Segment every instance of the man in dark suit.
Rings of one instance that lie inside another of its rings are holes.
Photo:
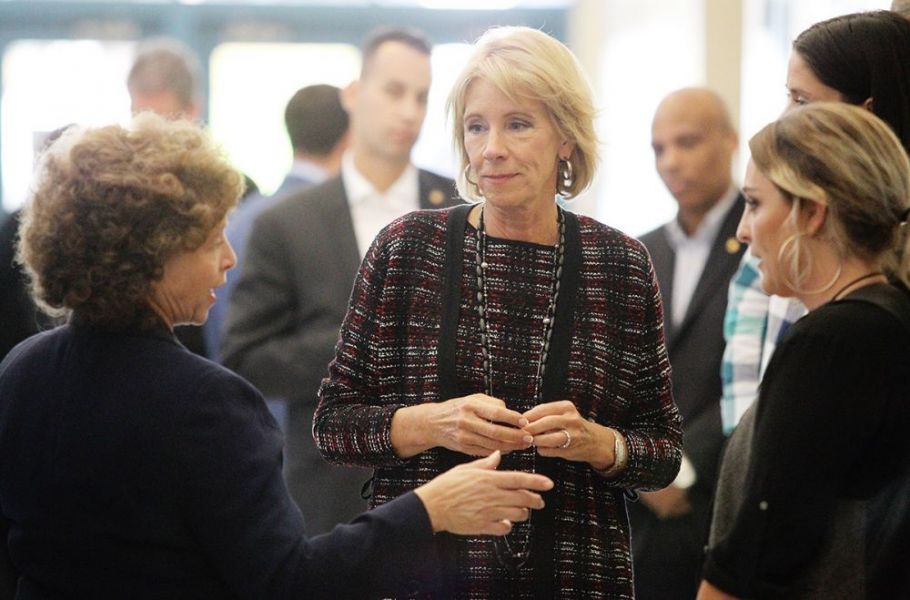
[[[408,30],[382,28],[369,37],[363,47],[361,78],[344,89],[341,100],[350,117],[351,148],[342,161],[341,175],[322,184],[286,198],[260,215],[254,225],[246,251],[246,263],[230,299],[222,351],[224,363],[255,383],[268,397],[288,399],[286,475],[291,493],[303,511],[310,533],[320,533],[364,510],[361,488],[371,475],[366,470],[327,465],[318,453],[312,437],[312,418],[321,381],[330,361],[360,262],[377,232],[394,218],[418,208],[440,208],[456,202],[453,181],[413,167],[409,156],[422,126],[430,82],[430,45],[421,34]]]
[[[270,197],[257,193],[247,197],[230,218],[225,233],[237,256],[235,268],[227,273],[226,282],[221,294],[224,300],[215,304],[210,311],[208,320],[203,326],[209,358],[220,360],[221,342],[229,298],[241,273],[246,255],[246,249],[253,224],[259,215],[285,197],[326,181],[340,172],[342,156],[348,146],[349,117],[341,103],[340,91],[337,87],[325,84],[316,84],[303,87],[295,92],[285,107],[284,121],[293,152],[293,164],[278,189]],[[271,403],[270,407],[284,427],[285,420],[283,403]]]
[[[660,103],[652,124],[652,143],[657,171],[677,202],[679,211],[673,221],[641,237],[651,255],[663,297],[668,354],[671,364],[674,397],[683,418],[684,442],[683,462],[678,478],[664,490],[641,494],[641,501],[630,506],[636,591],[638,599],[694,599],[703,556],[719,454],[723,443],[719,406],[721,391],[720,364],[724,348],[723,325],[729,280],[737,269],[744,249],[734,236],[743,208],[743,201],[732,181],[731,165],[738,139],[725,106],[717,94],[706,89],[690,88],[673,92]]]

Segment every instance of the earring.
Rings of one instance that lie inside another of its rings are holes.
[[[812,256],[807,254],[805,259],[806,265],[805,269],[801,269],[802,255],[802,248],[799,242],[806,234],[798,232],[787,237],[782,243],[778,252],[778,262],[781,266],[781,276],[787,286],[796,293],[807,295],[818,295],[831,289],[841,275],[843,268],[843,260],[841,259],[834,275],[828,283],[814,290],[803,289],[801,282],[808,278],[813,268]],[[790,272],[795,271],[796,280],[791,280],[790,276],[783,267],[785,260],[785,255],[789,255],[787,260]],[[792,244],[792,248],[788,252],[788,247]]]
[[[567,193],[571,191],[571,189],[574,184],[574,173],[573,166],[570,159],[559,160],[560,179],[562,179],[557,186],[557,192]]]
[[[464,178],[472,187],[476,196],[482,198],[484,197],[482,192],[477,183],[470,179],[469,175],[471,167],[469,163],[465,167],[463,174]]]

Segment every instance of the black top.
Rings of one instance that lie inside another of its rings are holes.
[[[839,509],[853,500],[865,501],[864,531],[857,534],[865,564],[860,564],[869,597],[906,597],[898,591],[909,592],[906,565],[900,566],[910,548],[910,508],[906,497],[910,473],[910,332],[898,317],[910,316],[910,299],[905,289],[881,283],[816,309],[793,326],[772,357],[762,383],[742,502],[729,529],[709,552],[705,578],[730,594],[753,598],[800,596],[812,592],[799,587],[824,546],[830,552],[829,534]],[[886,303],[858,301],[861,296],[877,295]],[[884,303],[896,308],[895,315],[884,307]]]
[[[69,325],[32,337],[12,351],[0,366],[0,519],[9,528],[8,551],[20,576],[19,593],[28,598],[75,597],[108,598],[280,598],[363,597],[384,590],[411,589],[432,583],[424,579],[435,576],[436,557],[429,520],[418,498],[411,493],[321,537],[305,539],[302,515],[287,494],[281,471],[282,435],[258,392],[246,381],[218,365],[185,350],[168,331],[112,334],[76,325]]]

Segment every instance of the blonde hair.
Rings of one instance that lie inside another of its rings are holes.
[[[525,27],[510,26],[490,29],[477,40],[474,52],[454,84],[447,101],[447,113],[452,119],[455,146],[460,162],[457,184],[460,194],[467,199],[479,200],[479,196],[467,179],[465,171],[469,163],[464,143],[464,117],[467,91],[474,80],[481,79],[488,81],[513,101],[524,100],[539,101],[545,106],[560,136],[576,144],[570,158],[573,167],[574,181],[568,188],[560,188],[561,195],[567,198],[575,197],[591,184],[598,160],[597,138],[594,126],[595,111],[590,86],[576,58],[563,44],[541,31]]]
[[[804,200],[826,205],[828,217],[821,233],[831,241],[841,257],[854,256],[879,262],[886,273],[910,284],[910,254],[907,247],[906,222],[910,204],[910,160],[900,142],[890,127],[868,110],[848,104],[817,102],[791,111],[753,136],[749,143],[755,167],[772,181],[792,204],[790,224],[796,232],[796,220]],[[801,247],[798,234],[789,253],[790,268],[797,284],[806,279],[805,264],[812,262]]]
[[[177,254],[199,248],[237,202],[243,190],[243,179],[205,132],[189,121],[169,121],[150,112],[136,116],[128,127],[70,128],[47,150],[40,163],[29,201],[23,209],[17,259],[26,269],[35,301],[52,316],[67,316],[72,312],[85,322],[109,328],[150,326],[156,322],[147,302],[152,282],[161,278],[165,262]]]

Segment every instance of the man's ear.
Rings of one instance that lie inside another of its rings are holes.
[[[199,122],[202,117],[202,107],[198,98],[194,97],[187,106],[184,111],[184,117],[189,120],[195,122]]]
[[[727,135],[727,141],[731,154],[735,154],[739,147],[739,138],[738,134],[735,130],[731,128]]]
[[[340,93],[340,100],[343,108],[349,115],[352,114],[356,105],[356,100],[360,84],[359,80],[354,80],[342,89]]]

